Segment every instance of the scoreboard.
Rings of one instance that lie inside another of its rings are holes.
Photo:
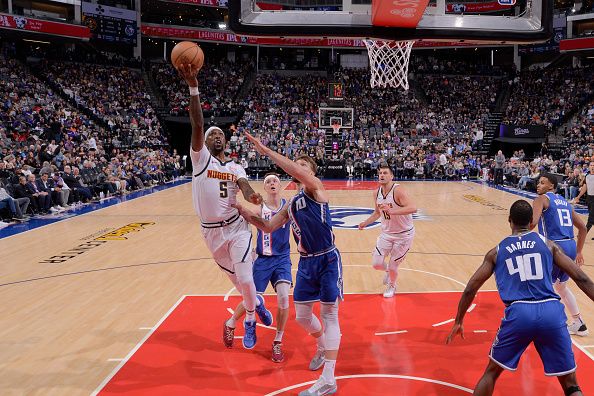
[[[137,18],[136,11],[85,2],[82,2],[82,16],[83,22],[91,31],[93,38],[100,40],[117,43],[131,44],[134,45],[137,43]]]
[[[330,101],[340,102],[344,101],[344,88],[343,83],[337,82],[330,82],[328,85],[328,92],[329,90],[328,96]]]

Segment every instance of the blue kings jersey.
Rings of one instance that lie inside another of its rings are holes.
[[[530,301],[538,301],[552,298],[559,299],[553,288],[551,274],[553,266],[553,257],[544,237],[535,232],[530,232],[523,234],[510,236],[501,241],[497,247],[497,258],[494,272],[498,291],[504,303],[509,304],[517,300]]]
[[[290,254],[290,245],[289,241],[290,233],[290,227],[286,224],[271,233],[265,233],[258,229],[257,234],[257,240],[256,253],[260,256],[282,256]],[[286,199],[281,199],[281,204],[278,210],[274,211],[263,204],[261,212],[261,217],[266,220],[270,220],[277,213],[285,207],[286,203]]]
[[[297,243],[299,252],[305,254],[315,254],[327,251],[334,247],[334,235],[332,229],[332,221],[328,203],[320,203],[308,196],[302,190],[292,198],[289,204],[289,215],[294,236]]]
[[[539,233],[545,236],[547,239],[555,241],[574,239],[574,232],[572,216],[572,207],[562,196],[549,192],[545,194],[549,201],[549,207],[545,210],[544,210],[538,223]]]

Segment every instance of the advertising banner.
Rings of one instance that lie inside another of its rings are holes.
[[[0,28],[20,30],[55,35],[64,36],[82,39],[89,39],[91,35],[88,27],[84,26],[36,19],[22,16],[17,16],[5,14],[0,14]]]

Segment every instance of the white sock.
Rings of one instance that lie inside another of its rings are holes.
[[[260,299],[256,298],[256,306],[260,306],[261,304]],[[264,297],[263,295],[259,295],[262,297],[262,301],[264,301]]]
[[[276,343],[277,341],[280,342],[282,341],[282,337],[284,333],[284,331],[277,331],[274,340]]]
[[[335,370],[336,360],[331,360],[325,359],[324,362],[324,366],[322,374],[322,377],[327,381],[331,383],[335,382],[334,372]]]
[[[322,351],[325,350],[325,341],[324,334],[321,335],[321,336],[316,339],[317,345],[317,349]]]
[[[228,327],[235,328],[236,324],[236,321],[234,317],[232,315],[226,322],[226,324]]]
[[[246,322],[254,322],[255,320],[255,311],[251,311],[246,310],[246,314],[245,319]]]

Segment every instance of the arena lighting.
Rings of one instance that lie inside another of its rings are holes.
[[[23,41],[38,43],[46,44],[50,44],[50,42],[44,41],[35,40],[29,39],[23,39]]]
[[[223,22],[219,22],[218,24],[218,28],[223,30],[227,28],[227,24]]]

